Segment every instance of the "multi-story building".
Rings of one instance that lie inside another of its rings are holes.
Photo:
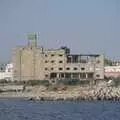
[[[58,49],[46,49],[42,47],[37,46],[37,35],[35,34],[30,34],[28,37],[29,43],[28,41],[28,45],[24,46],[17,47],[14,51],[13,57],[14,75],[14,79],[17,80],[21,81],[34,80],[50,80],[71,79],[78,79],[82,80],[91,79],[97,80],[95,79],[104,79],[104,55],[96,54],[79,54],[81,55],[75,54],[70,54],[70,49],[69,49],[66,47],[62,47]]]

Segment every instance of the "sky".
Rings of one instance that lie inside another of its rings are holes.
[[[38,44],[47,48],[58,48],[62,46],[66,46],[70,48],[72,53],[85,54],[93,53],[94,54],[98,53],[107,55],[110,58],[120,59],[120,0],[0,0],[0,62],[4,62],[11,61],[13,50],[16,46],[23,45],[27,44],[27,34],[31,32],[39,32],[39,37]]]

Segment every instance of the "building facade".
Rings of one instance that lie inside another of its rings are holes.
[[[120,77],[120,66],[107,66],[104,68],[105,72],[105,77],[109,78],[109,77],[113,78],[117,78]]]
[[[7,63],[9,64],[1,64],[0,67],[0,80],[2,80],[13,81],[13,64],[11,63]]]
[[[85,55],[79,54],[81,55],[70,54],[70,49],[69,49],[66,47],[62,47],[58,49],[46,49],[42,47],[37,46],[37,35],[35,34],[31,34],[33,35],[29,35],[28,38],[29,40],[28,45],[24,46],[17,47],[14,51],[13,56],[13,61],[14,75],[14,79],[19,81],[38,80],[51,80],[70,79],[78,79],[82,80],[91,79],[104,79],[104,55],[94,54]]]

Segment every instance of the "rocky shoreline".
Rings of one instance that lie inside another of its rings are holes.
[[[91,86],[84,86],[84,87],[79,85],[75,86],[68,86],[62,85],[54,86],[50,86],[48,87],[39,85],[37,86],[26,86],[26,89],[24,91],[16,92],[1,92],[0,94],[0,98],[26,98],[27,100],[31,100],[36,101],[34,100],[45,101],[81,101],[85,100],[90,101],[97,100],[105,100],[116,101],[120,101],[120,86],[116,87],[112,86],[108,86],[104,85],[102,86],[98,85],[90,87]]]
[[[120,101],[120,88],[114,87],[96,87],[98,86],[91,88],[87,87],[83,87],[78,86],[74,87],[69,87],[64,89],[66,90],[55,90],[57,91],[50,90],[46,90],[44,87],[42,91],[42,89],[38,89],[35,94],[31,97],[28,99],[31,100],[48,101],[75,101],[90,100],[88,101],[97,100],[107,100],[116,101]]]

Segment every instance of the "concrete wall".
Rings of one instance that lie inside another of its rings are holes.
[[[68,63],[67,60],[67,55],[65,49],[45,49],[42,47],[35,47],[29,46],[25,46],[23,47],[19,47],[14,50],[13,58],[14,74],[14,80],[22,81],[33,80],[49,80],[52,72],[57,74],[57,78],[61,78],[58,76],[62,73],[84,73],[87,75],[89,73],[93,73],[93,79],[104,79],[104,56],[102,55],[97,55],[97,57],[93,57],[93,60],[88,62],[89,63]],[[69,66],[70,70],[66,70]],[[77,70],[74,70],[74,68],[77,68]],[[62,68],[62,70],[59,69]],[[84,68],[84,70],[81,69]]]

